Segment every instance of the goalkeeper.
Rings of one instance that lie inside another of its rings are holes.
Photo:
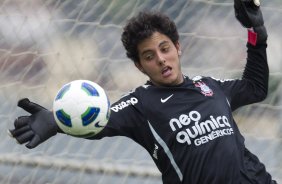
[[[146,149],[152,157],[156,165],[162,174],[163,184],[226,184],[230,183],[255,184],[272,184],[276,183],[256,156],[245,147],[244,140],[232,116],[232,111],[244,105],[262,101],[267,95],[269,74],[266,51],[267,43],[267,34],[258,0],[234,0],[235,16],[242,25],[248,29],[247,60],[242,79],[232,80],[218,80],[211,77],[198,76],[191,79],[182,73],[180,60],[181,50],[178,33],[174,22],[162,13],[142,12],[130,20],[124,28],[121,39],[127,55],[141,72],[148,76],[149,80],[142,86],[136,88],[111,106],[111,114],[108,124],[100,133],[88,139],[100,139],[104,137],[119,136],[129,137]],[[34,148],[59,132],[63,133],[56,124],[52,112],[26,99],[21,99],[17,105],[32,115],[18,117],[14,123],[14,128],[8,132],[21,144],[25,144],[29,148]]]

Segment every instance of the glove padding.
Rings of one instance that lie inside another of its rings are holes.
[[[259,0],[234,0],[234,3],[235,15],[237,19],[244,27],[249,28],[253,28],[254,32],[257,33],[257,38],[256,43],[262,43],[266,41],[267,37],[267,32],[264,25],[264,21],[260,6]]]
[[[57,134],[59,128],[56,123],[52,112],[41,106],[35,103],[28,101],[30,100],[26,98],[24,99],[19,100],[18,105],[19,107],[32,114],[29,116],[21,116],[17,118],[14,122],[14,125],[15,129],[9,130],[8,129],[8,133],[17,140],[18,143],[21,144],[27,143],[26,146],[28,149],[34,148],[49,138]]]

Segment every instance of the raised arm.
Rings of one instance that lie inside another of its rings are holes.
[[[230,103],[232,110],[234,110],[241,106],[261,101],[266,98],[268,89],[268,85],[269,71],[267,60],[267,54],[266,50],[267,46],[267,34],[261,10],[260,9],[260,5],[258,0],[234,0],[235,15],[238,20],[244,27],[248,29],[247,57],[247,63],[246,63],[242,78],[241,80],[232,80],[218,81],[219,85],[221,85]]]
[[[250,94],[241,95],[237,97],[242,100],[233,99],[233,107],[235,109],[241,105],[245,105],[251,103],[258,102],[263,100],[267,97],[268,86],[269,70],[267,60],[267,55],[266,51],[267,43],[267,32],[264,23],[262,12],[261,12],[259,0],[235,0],[234,6],[235,10],[235,16],[244,27],[248,28],[247,61],[243,75],[242,80],[246,83],[248,90],[245,90],[245,94],[246,93],[250,92]],[[241,104],[237,102],[245,103],[245,104]]]
[[[267,62],[267,56],[266,51],[267,43],[266,45],[267,36],[267,32],[265,27],[262,13],[260,9],[260,5],[259,0],[235,0],[234,9],[235,7],[235,13],[236,17],[243,26],[249,29],[248,32],[248,53],[247,62],[243,76],[243,80],[248,80],[255,84],[258,90],[260,90],[261,96],[267,96],[268,82],[269,70]]]

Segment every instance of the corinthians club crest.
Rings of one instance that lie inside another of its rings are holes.
[[[213,94],[212,88],[211,90],[204,82],[199,81],[194,83],[195,86],[200,88],[201,89],[201,93],[206,96],[212,96]]]

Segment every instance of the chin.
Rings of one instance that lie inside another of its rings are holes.
[[[152,83],[157,86],[176,86],[182,83],[183,81],[184,80],[180,80],[178,77],[179,76],[172,75],[171,76],[164,78],[163,78],[159,80],[152,80],[151,78]]]
[[[171,81],[166,81],[161,84],[164,86],[175,86],[181,83],[177,82],[177,80],[169,80]]]

